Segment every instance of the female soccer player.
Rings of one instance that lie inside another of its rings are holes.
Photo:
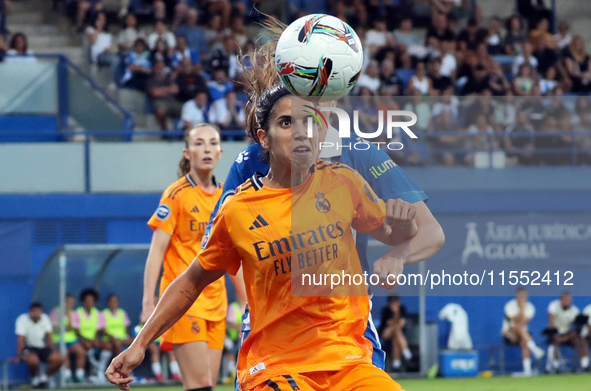
[[[215,180],[213,172],[222,154],[219,131],[214,125],[202,124],[195,126],[186,134],[182,160],[179,165],[180,179],[167,188],[162,197],[160,204],[148,224],[154,231],[145,269],[144,282],[143,307],[141,321],[145,322],[155,307],[154,294],[162,265],[164,262],[164,271],[160,284],[160,293],[164,292],[171,282],[185,271],[199,250],[200,243],[211,213],[222,192],[222,185]],[[184,315],[163,337],[163,343],[171,344],[180,367],[182,380],[187,391],[215,385],[220,366],[225,334],[225,323],[227,307],[227,298],[224,278],[221,276],[204,290],[201,296]],[[240,284],[237,289],[243,292]]]
[[[395,245],[417,232],[414,221],[403,228],[392,227],[386,217],[385,205],[355,171],[346,166],[315,161],[318,155],[318,133],[307,139],[305,125],[308,116],[295,107],[292,111],[292,98],[285,87],[276,85],[266,90],[257,101],[255,111],[257,127],[248,129],[255,140],[261,144],[267,153],[270,169],[266,176],[255,176],[240,187],[236,195],[228,199],[214,222],[207,244],[187,270],[172,283],[160,300],[156,309],[130,348],[116,358],[107,371],[108,379],[125,391],[129,388],[131,370],[141,363],[146,349],[153,340],[174,324],[199,296],[205,287],[222,276],[227,271],[234,275],[243,266],[251,317],[251,331],[239,360],[249,371],[240,378],[242,390],[270,390],[290,387],[302,390],[398,390],[402,389],[387,374],[371,364],[372,345],[363,335],[368,321],[369,301],[367,295],[341,296],[291,296],[291,269],[302,271],[307,266],[295,261],[304,253],[328,251],[319,269],[308,262],[309,271],[361,270],[351,229],[371,234],[386,244]],[[299,232],[292,232],[292,204],[308,212],[305,218],[293,226]],[[391,271],[376,271],[383,279]],[[212,390],[206,386],[198,391]]]
[[[320,158],[328,162],[337,162],[348,165],[359,172],[381,199],[404,201],[387,203],[387,213],[402,218],[407,203],[412,203],[416,209],[415,220],[418,226],[418,232],[412,237],[388,251],[380,260],[397,265],[399,274],[403,271],[404,266],[425,260],[433,256],[441,247],[445,240],[441,227],[426,205],[427,196],[400,167],[396,165],[384,151],[372,144],[368,150],[324,148],[320,151]],[[269,87],[280,81],[274,69],[274,56],[276,43],[285,26],[275,20],[267,24],[269,35],[273,38],[259,50],[248,54],[248,58],[259,58],[244,70],[249,79],[256,81],[249,86],[251,96],[258,96]],[[264,151],[260,144],[254,143],[238,155],[232,166],[224,185],[224,192],[213,213],[205,237],[210,232],[211,223],[223,201],[230,195],[234,194],[236,188],[257,172],[265,174],[269,171],[269,164],[261,159]],[[370,315],[365,335],[373,344],[373,364],[382,369],[386,367],[386,353],[381,349],[380,340]],[[356,247],[364,270],[371,271],[367,254],[368,234],[356,233]],[[358,141],[353,139],[339,139],[338,131],[330,126],[321,131],[320,140],[344,144]],[[248,305],[243,320],[243,339],[247,337],[250,330]],[[253,126],[255,108],[249,105],[249,123]],[[246,369],[237,367],[238,372]],[[327,102],[323,104],[334,104],[334,102]]]

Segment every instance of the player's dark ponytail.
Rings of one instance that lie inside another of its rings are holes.
[[[246,134],[256,142],[260,141],[256,135],[257,130],[266,124],[258,123],[257,118],[257,107],[262,98],[265,93],[269,94],[268,90],[280,82],[276,68],[275,61],[275,52],[277,43],[280,36],[287,26],[275,18],[269,16],[262,26],[266,29],[265,36],[270,40],[260,47],[242,56],[240,62],[244,69],[245,83],[245,90],[249,98],[245,108],[246,116]],[[272,106],[267,109],[267,120],[270,113]],[[249,59],[249,67],[245,63],[245,59]],[[272,101],[273,105],[277,100]],[[259,113],[259,120],[262,118]]]
[[[189,145],[189,141],[190,133],[194,130],[203,127],[213,127],[220,135],[220,130],[218,126],[214,124],[210,123],[199,123],[190,129],[186,131],[183,138],[185,144],[185,148],[188,149]],[[184,153],[179,163],[179,168],[177,173],[179,178],[183,177],[189,173],[191,168],[189,159],[185,158]]]

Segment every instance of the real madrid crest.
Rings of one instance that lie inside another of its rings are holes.
[[[331,207],[331,205],[328,199],[326,199],[324,194],[322,193],[318,193],[314,196],[317,200],[315,204],[316,209],[320,212],[322,213],[326,213],[330,211]]]

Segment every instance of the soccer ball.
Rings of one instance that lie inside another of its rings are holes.
[[[275,57],[277,70],[281,80],[292,93],[305,99],[315,101],[325,101],[337,99],[347,94],[355,85],[362,71],[363,59],[363,54],[361,42],[354,30],[347,24],[338,18],[323,14],[315,14],[300,18],[288,26],[281,36],[277,44]]]

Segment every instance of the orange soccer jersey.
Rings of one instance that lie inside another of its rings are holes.
[[[346,166],[318,161],[303,184],[291,189],[274,189],[263,186],[259,176],[255,176],[237,189],[237,194],[227,200],[215,220],[207,245],[198,255],[197,260],[207,270],[223,269],[232,274],[236,274],[242,262],[251,316],[251,331],[240,351],[238,367],[246,369],[237,376],[243,389],[251,388],[276,376],[315,371],[337,371],[350,364],[371,363],[372,345],[363,335],[368,321],[369,303],[366,287],[362,287],[363,295],[341,296],[292,296],[292,276],[310,269],[314,273],[319,266],[336,273],[340,270],[351,270],[350,265],[360,265],[351,229],[366,233],[380,227],[385,215],[385,206],[358,173]]]
[[[209,194],[195,184],[191,177],[187,174],[169,186],[163,194],[160,204],[147,224],[154,230],[159,228],[172,236],[164,257],[164,272],[161,280],[160,289],[161,295],[173,280],[185,271],[194,259],[201,245],[201,241],[212,212],[223,191],[223,185],[219,183],[214,193]],[[205,288],[203,292],[186,314],[213,321],[225,320],[227,307],[227,296],[224,276]]]

